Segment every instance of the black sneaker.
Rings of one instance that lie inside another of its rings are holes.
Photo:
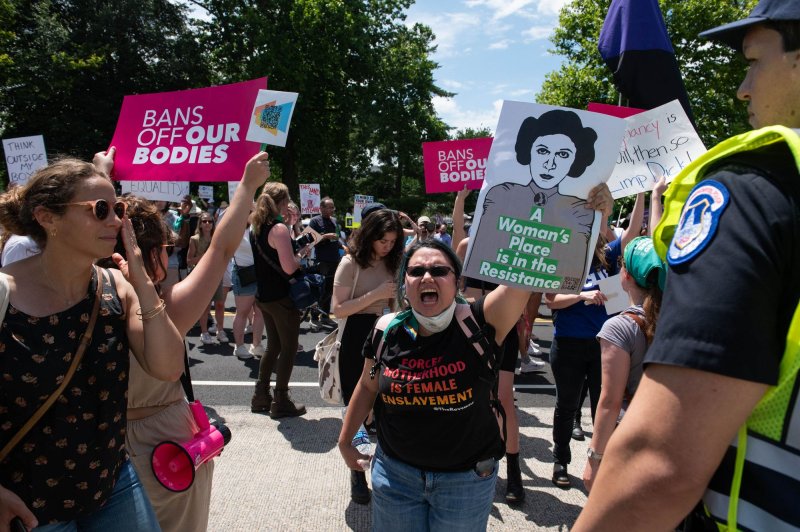
[[[553,471],[552,482],[558,487],[564,489],[569,489],[571,485],[570,479],[567,472],[567,466],[559,463],[555,463]]]

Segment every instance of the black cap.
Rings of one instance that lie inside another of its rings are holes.
[[[362,209],[361,214],[361,219],[362,221],[370,214],[375,211],[388,208],[386,206],[380,203],[369,203]]]
[[[737,50],[741,50],[744,37],[746,33],[752,26],[769,21],[800,21],[800,0],[761,0],[747,18],[711,29],[700,33],[699,36],[725,44]]]

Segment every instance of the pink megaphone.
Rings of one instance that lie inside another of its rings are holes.
[[[156,445],[152,453],[151,462],[152,469],[156,478],[166,489],[176,492],[186,491],[193,484],[196,469],[202,464],[219,455],[231,438],[231,431],[223,424],[210,424],[206,413],[199,401],[189,403],[195,422],[199,425],[199,430],[192,439],[184,443],[177,443],[170,441],[164,441]]]

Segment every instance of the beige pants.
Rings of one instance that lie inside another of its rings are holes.
[[[154,476],[151,465],[151,454],[154,446],[165,440],[180,442],[188,441],[198,429],[186,402],[180,401],[151,416],[138,420],[128,421],[126,443],[130,458],[154,509],[163,532],[203,532],[207,530],[213,472],[213,460],[203,464],[197,469],[195,479],[191,487],[184,492],[176,493],[164,488]]]

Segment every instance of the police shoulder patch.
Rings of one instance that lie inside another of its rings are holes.
[[[705,249],[713,238],[717,228],[720,216],[729,202],[730,195],[726,187],[717,181],[705,180],[695,186],[685,204],[672,241],[667,254],[667,260],[670,265],[677,265],[691,261]]]

